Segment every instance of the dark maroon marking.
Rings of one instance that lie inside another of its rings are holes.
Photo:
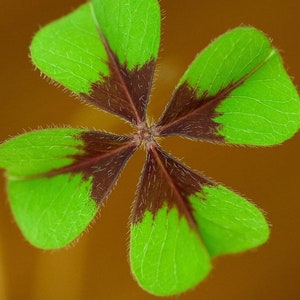
[[[139,223],[143,218],[145,211],[148,210],[155,216],[158,210],[166,203],[169,209],[175,206],[178,208],[179,214],[185,216],[192,227],[196,229],[196,223],[193,216],[193,212],[188,198],[191,195],[201,191],[203,185],[217,185],[202,175],[194,171],[183,164],[158,147],[154,147],[148,149],[146,162],[143,169],[142,174],[132,212],[132,223]]]
[[[136,66],[133,70],[129,70],[126,65],[121,65],[115,54],[113,53],[104,37],[100,34],[100,36],[104,43],[108,54],[108,64],[111,75],[103,77],[101,82],[96,82],[91,85],[91,90],[88,95],[83,93],[80,94],[81,98],[90,103],[102,109],[124,118],[134,124],[138,124],[144,122],[145,120],[146,107],[149,99],[155,68],[155,61],[151,60],[142,66]]]
[[[80,148],[84,153],[71,156],[75,161],[70,165],[48,172],[46,176],[53,176],[68,173],[76,174],[77,173],[82,173],[85,180],[88,180],[92,175],[92,186],[91,197],[99,204],[108,196],[118,177],[128,160],[137,148],[136,145],[130,137],[122,136],[95,131],[90,131],[79,134],[78,138],[84,141],[84,145]]]
[[[215,95],[207,97],[208,91],[205,91],[201,96],[197,96],[197,88],[190,87],[187,82],[183,83],[174,93],[162,116],[156,125],[157,131],[160,136],[175,135],[182,135],[194,139],[198,139],[213,142],[225,143],[224,137],[217,134],[218,130],[222,125],[214,121],[214,118],[221,115],[221,113],[216,112],[216,109],[222,101],[229,96],[232,91],[243,84],[262,64],[255,69],[236,82],[230,84],[226,87],[222,89]]]

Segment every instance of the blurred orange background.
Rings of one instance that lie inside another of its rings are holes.
[[[299,132],[294,138],[277,147],[264,148],[226,147],[174,138],[163,140],[164,147],[190,165],[248,197],[264,210],[272,227],[271,237],[268,243],[257,249],[238,255],[217,258],[214,262],[214,269],[206,280],[193,290],[175,298],[180,300],[195,299],[213,300],[218,299],[270,299],[275,300],[300,299],[299,282],[299,191],[300,169],[299,156],[300,136]],[[93,226],[75,243],[66,249],[50,251],[36,249],[25,241],[13,220],[5,190],[4,175],[0,179],[0,300],[28,300],[137,299],[149,300],[157,298],[140,289],[130,274],[127,252],[128,244],[128,217],[144,157],[143,151],[139,151],[128,164],[117,185]],[[86,126],[121,133],[130,132],[130,128],[117,118],[83,105],[78,101],[42,80],[28,58],[28,47],[32,37],[38,28],[76,8],[83,1],[77,0],[37,0],[20,1],[0,0],[0,30],[1,34],[0,61],[1,96],[0,105],[0,141],[33,128],[67,124],[76,127]],[[274,45],[280,49],[286,66],[296,85],[300,86],[300,32],[300,0],[277,1],[265,0],[225,1],[171,0],[160,0],[164,14],[162,42],[155,87],[148,113],[155,119],[160,115],[178,80],[195,55],[214,38],[231,28],[242,24],[256,26],[273,38]]]

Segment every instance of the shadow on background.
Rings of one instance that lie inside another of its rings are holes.
[[[234,256],[220,257],[213,262],[215,267],[209,277],[195,289],[182,295],[177,299],[203,299],[207,300],[224,299],[266,299],[279,300],[300,298],[298,285],[299,261],[298,257],[299,251],[299,188],[300,172],[299,155],[300,133],[291,140],[278,147],[261,149],[251,148],[224,147],[174,138],[167,138],[162,144],[167,149],[193,167],[240,192],[266,211],[272,230],[270,242],[258,249]],[[131,160],[97,220],[82,238],[67,249],[56,251],[45,251],[34,248],[25,241],[13,220],[5,192],[4,175],[0,180],[0,299],[20,300],[101,299],[156,299],[141,290],[130,275],[127,253],[128,241],[128,219],[136,185],[145,155],[141,150]],[[1,64],[0,141],[29,129],[67,124],[76,127],[85,126],[105,129],[116,133],[129,132],[130,128],[111,115],[86,107],[40,78],[38,70],[35,73],[28,57],[28,47],[32,37],[39,27],[65,14],[83,2],[76,0],[65,0],[17,1],[1,0],[0,5],[1,51],[0,60]],[[148,113],[156,119],[161,112],[178,80],[197,52],[206,46],[211,40],[229,29],[242,24],[255,26],[272,36],[275,47],[281,49],[285,64],[296,85],[300,86],[300,33],[300,1],[274,1],[262,0],[226,1],[226,6],[216,1],[180,0],[160,0],[164,13],[162,47],[155,87]]]

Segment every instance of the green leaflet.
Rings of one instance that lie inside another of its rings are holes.
[[[213,119],[219,126],[216,135],[224,136],[226,142],[235,144],[258,145],[271,145],[280,143],[294,135],[300,126],[300,103],[298,94],[283,66],[277,51],[272,48],[268,39],[258,30],[248,27],[241,27],[228,32],[217,39],[204,50],[195,60],[181,79],[179,86],[186,82],[192,89],[196,89],[198,97],[205,94],[204,102],[210,96],[210,101],[214,101],[216,106],[215,111],[216,115]]]
[[[8,179],[8,191],[12,210],[15,218],[24,235],[29,242],[38,247],[46,249],[51,249],[64,247],[76,238],[88,225],[94,217],[98,208],[95,201],[90,198],[91,180],[87,181],[83,179],[81,174],[74,175],[68,174],[61,175],[50,178],[46,177],[26,180]]]
[[[120,0],[116,1],[106,0],[92,0],[95,15],[100,29],[106,38],[112,50],[116,55],[121,65],[126,65],[130,71],[136,66],[141,66],[152,59],[157,59],[160,40],[160,8],[157,0]]]
[[[10,140],[0,146],[0,167],[7,168],[8,190],[11,205],[15,218],[27,240],[36,246],[49,249],[64,247],[78,236],[88,225],[92,220],[100,205],[110,192],[125,164],[136,149],[129,137],[115,135],[98,131],[91,131],[76,129],[50,129],[46,130],[35,131],[21,135]]]
[[[72,155],[82,154],[83,141],[77,138],[84,130],[63,128],[65,129],[49,129],[29,132],[9,140],[0,146],[0,167],[7,169],[9,199],[14,216],[26,239],[34,245],[41,248],[50,249],[64,247],[77,237],[87,226],[93,218],[97,210],[96,202],[90,197],[91,185],[91,178],[87,180],[83,178],[81,174],[65,174],[53,177],[42,175],[52,170],[66,166],[73,162]]]
[[[215,187],[204,186],[202,192],[195,195],[190,196],[190,200],[194,211],[194,216],[197,222],[200,234],[208,251],[212,257],[223,254],[235,253],[259,246],[267,241],[269,234],[269,227],[261,211],[248,201],[237,194],[220,185]]]
[[[213,186],[204,185],[201,192],[189,196],[191,207],[185,207],[192,211],[197,227],[193,228],[187,221],[184,215],[179,216],[178,206],[169,209],[165,206],[159,209],[155,215],[148,211],[145,212],[142,221],[131,225],[130,251],[130,259],[132,271],[139,284],[146,290],[153,294],[163,296],[181,293],[197,284],[207,276],[210,270],[210,259],[218,255],[238,253],[256,247],[266,242],[269,236],[269,227],[261,211],[244,198],[221,185]]]
[[[166,206],[158,211],[155,217],[147,210],[141,223],[131,225],[130,250],[130,257],[131,269],[139,284],[150,293],[161,296],[174,295],[182,292],[198,284],[208,273],[211,267],[208,253],[196,234],[189,226],[185,218],[180,218],[175,208],[168,211]]]
[[[88,93],[92,83],[100,80],[109,74],[109,70],[107,64],[107,54],[104,46],[100,38],[91,13],[91,4],[87,4],[80,7],[72,13],[42,28],[35,36],[30,47],[32,60],[39,69],[48,76],[76,93]]]
[[[135,67],[143,65],[152,59],[157,58],[160,38],[160,10],[157,0],[143,0],[101,1],[97,0],[82,6],[70,14],[42,28],[35,36],[30,47],[32,60],[39,69],[48,76],[76,93],[89,94],[93,82],[103,82],[104,78],[110,75],[108,63],[109,57],[101,38],[99,30],[103,33],[110,47],[121,64],[125,65],[131,70]]]
[[[83,144],[82,140],[75,138],[85,130],[65,128],[63,129],[48,129],[36,131],[32,131],[15,137],[0,145],[0,167],[8,170],[9,177],[23,177],[35,175],[47,172],[53,169],[59,168],[72,163],[73,159],[70,156],[81,153],[80,148]]]
[[[208,179],[204,175],[194,171],[158,147],[148,151],[146,161],[138,187],[131,215],[130,261],[133,273],[140,285],[146,290],[156,295],[171,295],[181,293],[197,284],[208,275],[210,268],[210,260],[217,255],[240,252],[261,245],[268,239],[269,231],[268,225],[262,213],[252,204],[242,197],[222,186]]]

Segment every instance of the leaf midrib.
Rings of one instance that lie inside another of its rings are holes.
[[[134,114],[135,120],[138,123],[135,125],[138,125],[142,123],[142,122],[141,118],[140,118],[132,97],[130,93],[119,68],[119,65],[113,52],[109,45],[109,44],[101,29],[100,25],[97,21],[97,20],[92,3],[90,3],[90,7],[91,11],[95,24],[98,29],[100,38],[101,39],[108,54],[109,58],[109,60],[113,66],[113,68],[116,74],[119,79],[121,84],[120,85],[123,89],[127,98],[127,100],[132,109]]]
[[[28,180],[45,177],[52,177],[68,173],[78,173],[82,171],[86,167],[90,167],[88,166],[95,165],[95,167],[100,160],[101,160],[109,157],[128,148],[132,148],[132,152],[134,152],[137,148],[134,141],[130,141],[124,145],[99,155],[87,158],[85,160],[79,161],[76,162],[76,158],[75,157],[75,162],[72,163],[66,166],[65,166],[52,170],[33,175],[17,176],[19,175],[13,176],[15,175],[9,175],[9,179],[14,181],[21,180]]]
[[[168,172],[159,154],[158,153],[158,149],[155,147],[152,148],[152,154],[153,152],[155,158],[165,177],[172,191],[174,191],[177,200],[178,200],[176,204],[179,205],[187,219],[190,225],[197,233],[199,235],[198,227],[195,219],[193,215],[190,210],[186,207],[185,201],[181,195],[179,190],[177,186],[174,182],[174,181]]]

